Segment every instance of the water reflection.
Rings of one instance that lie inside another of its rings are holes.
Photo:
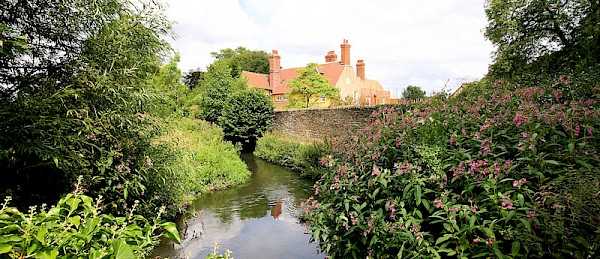
[[[156,249],[154,254],[174,258],[206,258],[206,254],[211,253],[215,243],[219,243],[221,252],[227,249],[233,250],[235,258],[324,258],[325,254],[319,254],[316,244],[309,243],[309,236],[303,233],[307,230],[298,223],[298,205],[309,197],[313,183],[299,178],[298,174],[256,158],[250,154],[245,154],[241,156],[253,173],[251,180],[244,185],[203,195],[193,203],[190,209],[194,211],[196,216],[181,223],[182,245],[177,245],[166,242]]]

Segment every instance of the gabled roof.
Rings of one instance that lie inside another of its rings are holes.
[[[320,64],[318,65],[317,70],[320,73],[326,78],[331,86],[335,86],[337,83],[344,69],[344,65],[342,65],[338,62],[330,62],[332,63]],[[300,67],[296,68],[282,69],[281,72],[281,77],[283,84],[275,86],[273,90],[273,94],[280,94],[287,93],[291,91],[291,89],[288,84],[293,79],[300,76],[299,70],[305,67]]]
[[[296,68],[281,69],[281,77],[282,83],[274,86],[269,85],[269,75],[250,72],[246,71],[242,71],[243,75],[247,78],[252,87],[272,90],[272,94],[282,94],[289,93],[291,89],[288,84],[293,79],[300,76],[299,70],[305,67],[298,67]],[[337,83],[345,67],[338,62],[330,62],[332,63],[319,64],[316,70],[326,78],[331,86],[335,86]]]
[[[270,90],[273,90],[269,84],[269,76],[265,74],[253,73],[255,72],[242,71],[242,74],[248,79],[249,83],[252,87]]]

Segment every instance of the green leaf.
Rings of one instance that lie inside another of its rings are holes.
[[[78,229],[80,225],[81,221],[81,217],[79,216],[74,216],[69,218],[68,217],[67,221],[73,224]]]
[[[568,149],[570,153],[572,153],[574,149],[574,143],[569,143],[568,145]]]
[[[45,245],[45,237],[48,232],[46,227],[44,226],[40,226],[38,232],[35,234],[35,238],[43,245]]]
[[[54,249],[52,250],[47,250],[42,252],[35,255],[35,258],[42,259],[55,259],[58,255],[58,249]]]
[[[507,222],[514,216],[516,212],[513,210],[511,212],[510,210],[507,214],[506,219],[505,217],[505,222]]]
[[[437,245],[453,237],[451,235],[447,235],[447,234],[443,236],[438,238],[435,243],[435,245]]]
[[[476,220],[476,218],[473,214],[473,216],[470,216],[469,219],[469,224],[470,228],[473,228]]]
[[[523,206],[525,203],[524,199],[524,195],[519,193],[517,196],[518,198],[518,200],[521,206]]]
[[[421,189],[420,185],[416,185],[415,188],[415,197],[416,205],[420,205],[421,201]]]
[[[544,160],[543,163],[551,164],[553,165],[557,165],[558,167],[559,163],[557,161],[553,160]]]
[[[131,248],[124,240],[120,239],[116,240],[112,243],[113,252],[113,255],[115,259],[134,259],[136,258]]]
[[[493,248],[495,255],[496,253],[497,258],[503,259],[504,257],[504,256],[500,250],[496,247]]]
[[[517,256],[520,249],[520,242],[518,241],[514,241],[512,244],[511,252],[514,257],[516,257]]]
[[[13,251],[12,246],[13,245],[7,244],[0,244],[0,254],[5,254],[10,252]]]
[[[161,226],[167,231],[163,233],[163,235],[173,242],[180,244],[180,238],[179,233],[177,229],[176,224],[172,222],[166,222],[161,224]]]

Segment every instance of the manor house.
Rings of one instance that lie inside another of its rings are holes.
[[[328,81],[330,85],[339,88],[339,98],[347,103],[365,105],[390,104],[390,91],[384,89],[378,81],[366,78],[365,69],[366,66],[364,60],[358,60],[356,64],[356,72],[351,64],[350,55],[350,50],[351,46],[346,39],[339,47],[341,47],[341,60],[338,61],[338,57],[334,50],[329,51],[325,56],[325,63],[319,65],[317,69]],[[288,101],[286,96],[292,89],[287,85],[291,80],[299,76],[298,70],[303,67],[282,69],[280,61],[281,57],[276,49],[270,55],[270,71],[269,75],[242,71],[248,81],[251,87],[262,89],[268,94],[271,95],[276,107],[280,109],[287,105]],[[330,106],[333,104],[324,97],[320,97],[316,104],[319,106]]]

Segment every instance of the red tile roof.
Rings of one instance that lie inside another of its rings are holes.
[[[269,76],[265,74],[253,73],[255,72],[242,71],[243,75],[248,79],[250,86],[263,89],[272,90],[272,89],[269,84],[268,79],[269,81]]]
[[[328,81],[331,86],[335,86],[337,83],[344,69],[344,66],[337,62],[331,62],[333,63],[320,64],[317,69]],[[299,68],[281,69],[281,77],[283,84],[275,86],[273,90],[273,94],[289,93],[291,89],[288,85],[289,82],[300,75],[298,70],[305,68],[303,67]]]

